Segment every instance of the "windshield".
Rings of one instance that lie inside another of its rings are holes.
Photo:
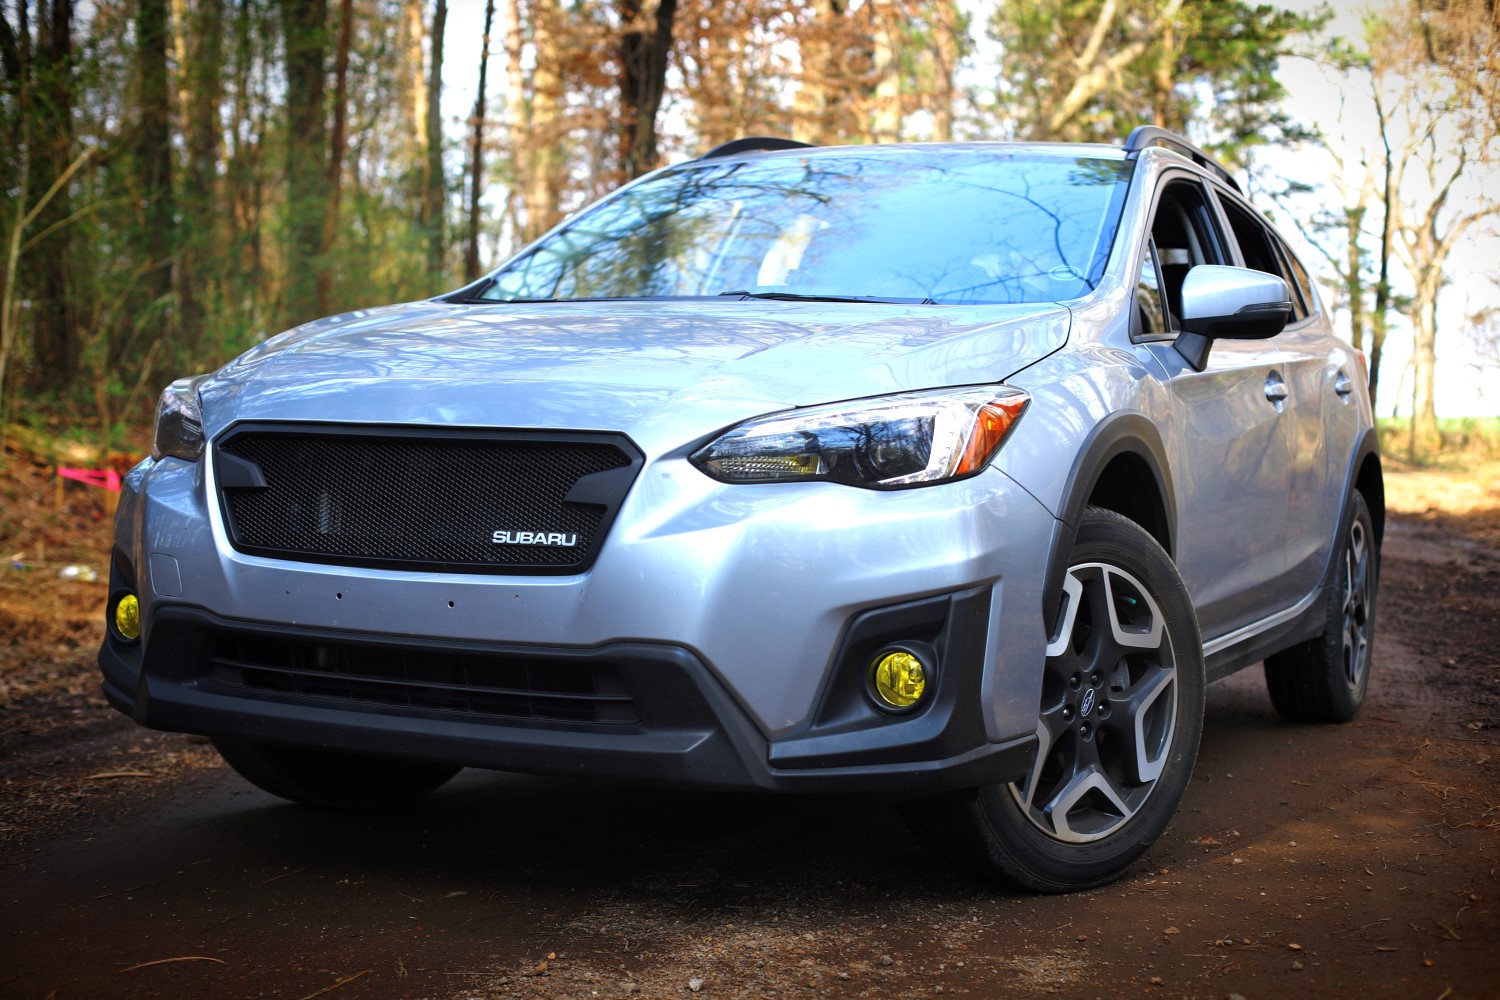
[[[947,303],[1017,303],[1053,301],[1088,294],[1102,274],[1131,168],[1124,160],[973,147],[965,149],[869,149],[681,165],[624,190],[570,220],[561,230],[505,265],[479,297],[499,301],[525,300],[694,297],[731,294],[792,298],[841,298]]]

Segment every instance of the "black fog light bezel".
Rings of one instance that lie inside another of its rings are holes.
[[[935,649],[929,643],[904,641],[883,644],[871,657],[865,671],[865,693],[870,704],[883,714],[890,716],[904,716],[919,712],[932,702],[938,679],[938,658]],[[911,704],[906,706],[893,705],[883,699],[878,690],[875,678],[880,663],[889,655],[904,653],[917,659],[922,668],[924,677],[922,694]]]

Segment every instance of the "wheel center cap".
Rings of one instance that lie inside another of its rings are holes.
[[[1079,707],[1079,713],[1081,717],[1088,717],[1092,712],[1095,706],[1096,700],[1095,690],[1090,688],[1085,691]]]

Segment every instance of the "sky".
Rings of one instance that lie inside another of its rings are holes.
[[[1455,252],[1452,280],[1440,295],[1437,384],[1437,411],[1441,417],[1500,416],[1500,369],[1477,367],[1466,317],[1484,307],[1500,307],[1500,229],[1492,220],[1487,231],[1472,232]],[[1342,134],[1356,160],[1358,145],[1376,140],[1369,102],[1356,81],[1339,77],[1307,58],[1286,58],[1278,74],[1288,93],[1293,116],[1330,134]],[[484,0],[451,0],[445,34],[445,80],[441,106],[453,138],[462,135],[476,95],[479,47],[483,32]],[[1410,415],[1411,380],[1404,376],[1411,350],[1410,328],[1404,316],[1393,315],[1382,367],[1377,416]],[[1338,207],[1338,193],[1328,182],[1335,165],[1327,153],[1316,148],[1261,152],[1258,163],[1290,179],[1323,186],[1327,206]],[[1323,5],[1311,0],[1280,0],[1285,7],[1304,12],[1326,5],[1334,14],[1327,35],[1358,40],[1367,3],[1339,0]],[[505,70],[503,43],[505,4],[497,3],[488,77],[489,107],[503,109]],[[1262,202],[1314,273],[1327,269],[1323,256],[1311,247],[1286,214]],[[1500,175],[1493,167],[1487,174],[1471,170],[1455,200],[1475,197],[1480,183],[1494,191]],[[980,45],[969,71],[979,80],[994,76],[981,63],[996,56],[992,46]],[[983,25],[996,0],[961,0],[977,26]],[[1397,293],[1409,290],[1410,284],[1398,268],[1393,278]],[[1340,312],[1335,322],[1343,336],[1349,335],[1347,314]],[[1327,277],[1320,280],[1325,301],[1329,299]],[[502,193],[492,190],[486,200],[498,200]]]

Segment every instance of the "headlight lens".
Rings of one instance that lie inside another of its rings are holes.
[[[196,461],[202,456],[204,447],[204,433],[198,398],[198,387],[209,376],[200,375],[173,381],[162,393],[157,406],[152,454],[158,460],[166,456],[176,457],[189,461]]]
[[[727,432],[691,456],[695,465],[715,479],[736,483],[822,480],[869,488],[895,488],[940,483],[982,471],[1031,399],[1027,393],[1007,386],[987,386],[937,392],[912,393],[795,410],[755,418]]]

